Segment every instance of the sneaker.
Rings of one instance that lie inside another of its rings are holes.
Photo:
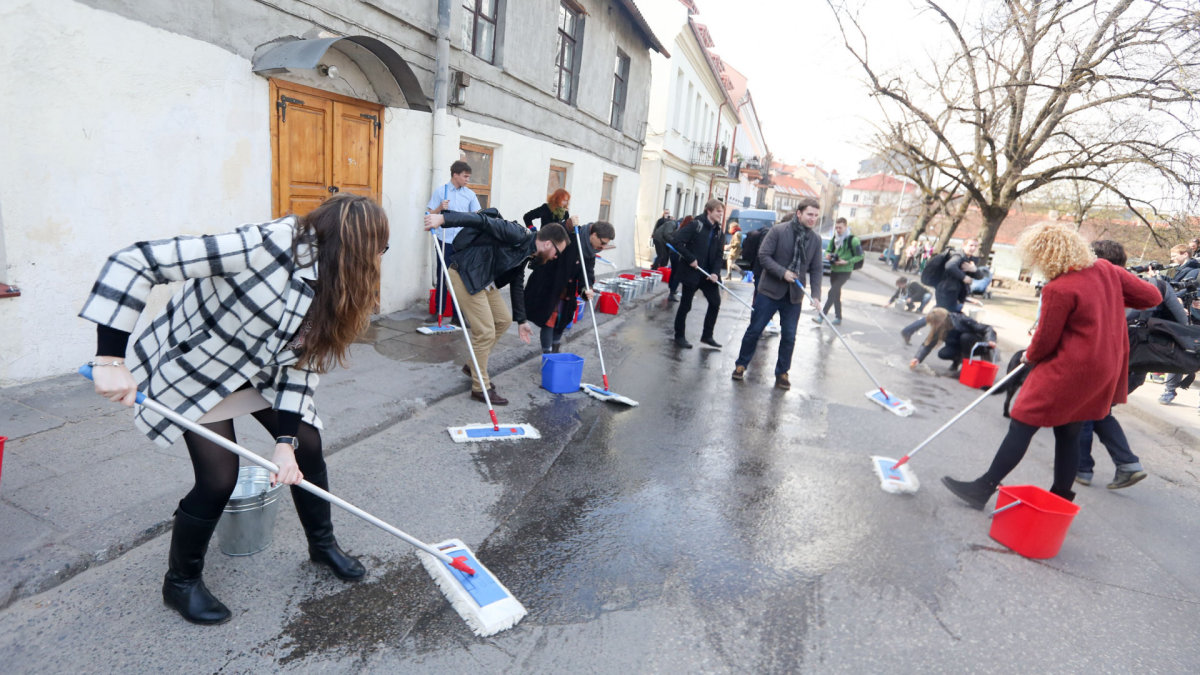
[[[776,375],[774,387],[781,389],[786,390],[790,389],[790,383],[789,378],[787,373],[783,373]]]
[[[722,345],[718,343],[711,337],[702,337],[700,341],[701,344],[708,347],[717,349],[721,349]]]
[[[746,370],[745,366],[737,365],[731,376],[733,380],[741,381],[744,380],[744,375]]]
[[[816,316],[811,319],[814,323],[819,324],[823,323],[823,317],[821,316]]]
[[[1092,481],[1092,475],[1082,474],[1077,474],[1075,478],[1075,482],[1081,485],[1086,486],[1090,486]]]
[[[781,328],[778,323],[773,322],[769,322],[765,328],[764,327],[763,335],[777,335],[781,333]]]
[[[902,330],[900,333],[906,345],[911,346],[911,334],[907,333]]]
[[[1144,471],[1127,471],[1117,470],[1115,475],[1113,481],[1106,486],[1110,490],[1115,489],[1119,489],[1131,486],[1147,477],[1148,474]]]
[[[464,364],[461,371],[466,377],[471,377],[471,369],[469,364]]]
[[[1158,398],[1158,403],[1162,405],[1170,405],[1176,396],[1176,393],[1169,393],[1165,392]]]
[[[677,347],[689,349],[693,347],[693,344],[688,341],[683,336],[679,336],[674,339],[674,343]]]
[[[842,321],[843,320],[839,317],[832,319],[831,323],[834,325],[841,325]]]
[[[671,292],[668,296],[668,302],[676,302],[678,301],[678,297],[677,293],[673,292]]]

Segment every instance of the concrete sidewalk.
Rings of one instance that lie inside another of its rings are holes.
[[[0,610],[17,600],[51,588],[87,569],[109,561],[168,530],[175,505],[192,485],[192,473],[183,442],[163,451],[134,429],[131,410],[102,399],[82,377],[73,374],[0,390],[0,435],[7,436],[0,487]],[[431,317],[416,308],[379,318],[352,349],[350,367],[323,374],[317,394],[318,409],[325,426],[323,439],[327,456],[404,420],[436,402],[454,396],[462,397],[463,424],[489,421],[485,405],[467,399],[471,381],[458,370],[470,358],[461,332],[433,335],[416,333]],[[506,392],[504,372],[540,356],[536,335],[531,346],[519,341],[515,325],[494,350],[489,367],[499,393]],[[270,456],[272,441],[256,422],[238,423],[239,443],[258,453]],[[599,324],[624,320],[625,312],[664,294],[667,286],[660,283],[652,293],[625,305],[618,316],[597,314]],[[594,340],[589,318],[567,331],[564,341]]]
[[[1192,445],[1200,445],[1200,383],[1189,390],[1180,390],[1172,405],[1162,405],[1157,402],[1163,390],[1162,386],[1149,381],[1130,395],[1127,405],[1116,408],[1117,415],[1131,414],[1156,427],[1163,434]],[[1005,362],[1014,351],[1027,347],[1030,338],[1027,332],[1031,324],[1030,320],[1015,315],[984,299],[982,309],[975,318],[996,328]],[[868,259],[858,272],[882,284],[880,303],[884,302],[895,290],[894,281],[900,275],[915,279],[918,275],[893,272],[888,265],[868,254]],[[1031,295],[1025,296],[1016,291],[994,290],[995,295],[1003,294],[1009,300],[1028,303],[1031,308],[1036,308],[1037,298]]]

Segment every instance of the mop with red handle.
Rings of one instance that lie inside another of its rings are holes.
[[[593,325],[596,341],[599,360],[602,373],[603,389],[592,384],[584,383],[580,385],[581,390],[590,396],[599,400],[616,402],[635,407],[639,405],[637,401],[613,392],[609,388],[608,377],[603,355],[600,336],[596,319],[590,283],[587,277],[587,270],[582,268],[582,276],[584,281],[591,319]],[[579,226],[575,225],[574,231],[581,262],[583,249]]]
[[[482,387],[483,377],[468,331],[462,331],[468,348],[474,370],[479,376],[481,387],[491,420],[491,424],[475,424],[458,427],[449,427],[447,430],[453,441],[457,443],[500,440],[535,439],[540,438],[540,433],[532,425],[521,423],[500,425],[498,419],[486,387]],[[460,304],[453,287],[449,280],[445,259],[440,249],[435,246],[442,269],[447,276],[446,288],[450,291],[453,306],[461,324],[465,325]]]
[[[431,546],[350,503],[305,480],[301,480],[296,486],[341,508],[416,547],[423,565],[454,608],[478,636],[488,636],[513,626],[526,614],[525,608],[475,557],[462,541],[453,538]],[[168,407],[146,397],[144,393],[138,392],[136,402],[184,429],[199,435],[248,461],[273,473],[278,473],[279,469],[274,463],[199,424],[184,417]],[[77,372],[92,380],[92,366],[84,365]]]

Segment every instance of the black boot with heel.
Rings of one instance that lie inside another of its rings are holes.
[[[292,486],[291,492],[298,516],[305,531],[309,544],[310,559],[330,568],[336,576],[343,580],[350,581],[360,580],[366,573],[365,567],[355,558],[350,556],[340,548],[333,534],[333,527],[331,519],[331,505],[326,501],[296,486]],[[327,472],[314,475],[306,475],[305,480],[328,491],[328,479]]]
[[[162,591],[164,603],[179,612],[182,617],[192,623],[210,625],[225,623],[231,618],[231,611],[212,595],[203,582],[202,575],[207,548],[219,519],[205,520],[186,514],[181,508],[176,510],[169,555],[169,569],[165,576]]]
[[[943,484],[952,492],[970,506],[978,510],[983,510],[997,488],[997,484],[982,477],[973,481],[958,481],[947,476],[942,478]]]

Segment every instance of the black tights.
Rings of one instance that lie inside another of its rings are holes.
[[[180,508],[188,514],[201,519],[215,519],[220,516],[236,484],[240,460],[237,455],[193,432],[185,431],[184,438],[192,463],[196,482],[191,490],[180,502]],[[301,421],[297,436],[299,443],[296,460],[300,470],[306,478],[323,474],[326,470],[319,429]],[[255,418],[274,438],[277,434],[278,427],[275,410],[265,409],[252,414]],[[223,437],[236,442],[233,419],[202,425]]]
[[[1054,482],[1051,491],[1061,495],[1069,494],[1078,469],[1079,450],[1078,439],[1083,422],[1073,422],[1054,427],[1055,445]],[[1040,428],[1011,419],[1008,432],[1002,442],[991,465],[983,477],[987,481],[992,485],[997,485],[1015,468],[1024,456],[1034,435]]]

